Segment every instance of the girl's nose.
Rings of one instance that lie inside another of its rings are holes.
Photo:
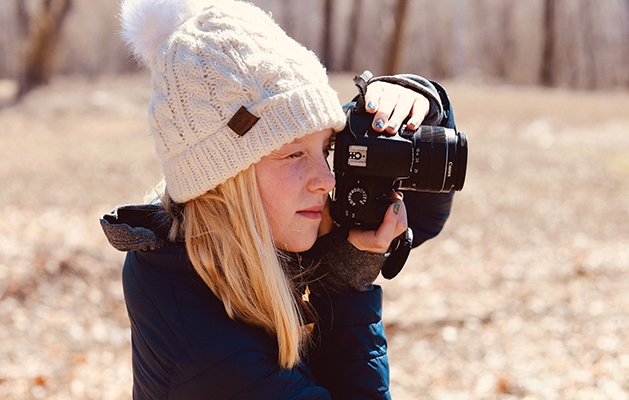
[[[326,158],[322,157],[317,162],[316,168],[313,168],[313,176],[311,179],[311,190],[316,191],[321,191],[327,193],[333,189],[335,185],[335,179]]]

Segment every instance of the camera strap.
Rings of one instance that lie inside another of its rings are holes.
[[[408,227],[406,231],[394,239],[388,252],[387,253],[387,259],[381,271],[382,276],[387,279],[391,279],[398,275],[398,274],[406,263],[412,247],[413,235],[412,229]]]
[[[366,112],[365,105],[365,97],[367,90],[368,82],[373,78],[373,74],[367,70],[361,74],[354,77],[354,83],[359,91],[359,95],[355,99],[356,104],[355,108],[355,112],[361,114]]]

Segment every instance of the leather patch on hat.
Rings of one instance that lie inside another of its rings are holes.
[[[257,122],[260,118],[250,113],[243,105],[234,115],[230,120],[227,125],[236,133],[240,136],[242,136],[248,132]]]

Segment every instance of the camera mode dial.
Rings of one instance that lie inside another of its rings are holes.
[[[359,206],[363,206],[367,203],[368,197],[366,192],[363,188],[359,187],[355,187],[349,191],[348,196],[348,203],[353,207]]]

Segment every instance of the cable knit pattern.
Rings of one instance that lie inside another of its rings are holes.
[[[264,156],[306,134],[329,128],[339,131],[344,127],[345,119],[337,94],[329,85],[325,69],[314,54],[288,36],[266,13],[249,3],[230,0],[209,0],[201,12],[193,15],[174,27],[172,32],[159,45],[154,53],[154,59],[143,60],[151,68],[153,95],[149,108],[149,124],[158,156],[161,160],[170,195],[176,202],[185,202],[204,193],[258,161]],[[231,130],[227,124],[241,106],[260,119],[242,136]],[[126,36],[133,45],[131,29],[127,27]],[[127,2],[145,3],[153,0],[127,0]],[[142,10],[134,9],[133,17],[137,19]],[[125,10],[130,7],[123,7],[123,24],[125,27]]]

